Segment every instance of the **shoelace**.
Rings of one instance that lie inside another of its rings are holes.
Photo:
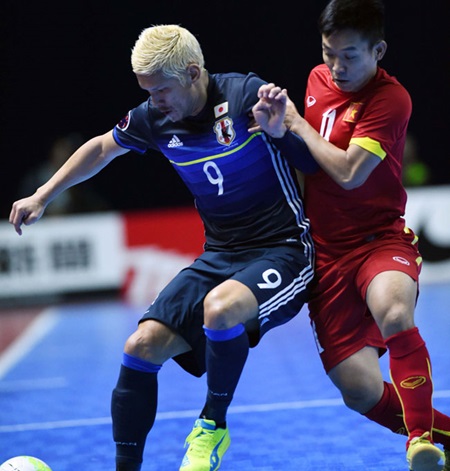
[[[209,454],[210,452],[209,442],[211,442],[214,434],[214,430],[206,430],[200,427],[197,427],[190,433],[186,439],[186,444],[190,444],[190,448],[189,452],[198,456],[199,457],[203,457]]]

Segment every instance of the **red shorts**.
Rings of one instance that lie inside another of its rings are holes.
[[[308,307],[317,346],[326,372],[328,372],[339,363],[366,346],[379,347],[381,356],[386,350],[382,336],[365,302],[367,288],[374,277],[381,272],[394,270],[406,273],[417,282],[421,266],[421,258],[416,246],[414,233],[395,235],[386,236],[367,243],[351,252],[327,262],[322,261],[319,249],[316,266],[316,281]]]

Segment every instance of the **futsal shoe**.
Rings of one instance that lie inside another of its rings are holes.
[[[230,437],[228,428],[216,428],[216,424],[213,420],[203,419],[197,419],[191,432],[186,439],[185,446],[189,446],[188,447],[179,469],[181,471],[215,471],[219,469],[223,456],[230,444]]]
[[[444,471],[444,453],[437,447],[430,442],[430,432],[425,432],[422,436],[412,439],[407,450],[407,459],[410,471]]]

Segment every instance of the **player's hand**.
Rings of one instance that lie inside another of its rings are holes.
[[[17,201],[13,203],[11,212],[9,217],[9,221],[14,227],[17,234],[22,235],[22,230],[21,228],[22,224],[27,225],[31,225],[39,220],[44,212],[46,205],[34,196],[31,196]]]
[[[291,129],[292,123],[301,117],[295,105],[291,99],[287,96],[286,103],[286,109],[284,123],[287,127],[289,129]]]
[[[284,121],[286,110],[287,94],[286,90],[276,86],[273,84],[261,85],[258,94],[259,101],[253,107],[252,112],[257,125],[249,128],[249,132],[253,132],[262,130],[271,136],[277,138],[283,137],[287,129]]]

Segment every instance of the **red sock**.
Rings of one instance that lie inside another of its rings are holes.
[[[389,429],[395,433],[403,435],[407,435],[406,427],[403,418],[403,413],[401,403],[393,385],[390,383],[385,382],[383,395],[378,404],[364,415],[369,419]],[[433,441],[442,444],[445,448],[450,450],[450,417],[434,409]]]
[[[431,436],[433,425],[433,411],[432,400],[433,386],[431,376],[431,365],[429,355],[425,343],[419,333],[418,328],[413,328],[393,335],[386,340],[386,344],[389,350],[390,358],[390,372],[392,381],[401,403],[404,420],[409,438],[407,444],[415,437],[419,437],[428,430]]]
[[[371,420],[386,427],[395,433],[403,435],[407,435],[406,428],[403,419],[403,413],[400,401],[393,385],[384,381],[384,389],[382,397],[376,405],[364,415]]]

